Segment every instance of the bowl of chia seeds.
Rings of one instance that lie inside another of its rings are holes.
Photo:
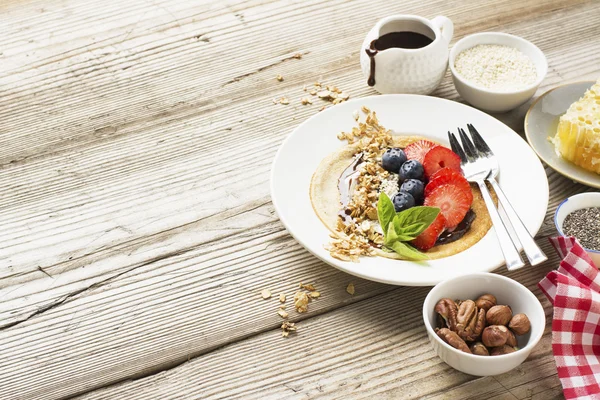
[[[597,267],[600,266],[600,193],[596,192],[589,192],[575,195],[568,198],[558,205],[555,213],[554,220],[557,231],[562,236],[572,236],[577,238]]]

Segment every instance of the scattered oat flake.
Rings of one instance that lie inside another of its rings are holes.
[[[284,105],[288,105],[289,103],[289,99],[288,101],[287,97],[282,97],[279,99],[279,103]]]
[[[320,297],[320,292],[316,291],[313,291],[308,295],[312,298],[316,298]]]
[[[322,111],[326,109],[327,107],[326,106],[322,106],[319,110],[320,111]]]
[[[297,312],[302,313],[306,312],[308,307],[309,298],[307,294],[299,291],[295,293],[294,300],[294,305],[297,311]]]
[[[302,98],[301,99],[301,103],[304,105],[313,104],[309,97],[304,97]]]
[[[284,337],[288,337],[289,333],[297,331],[297,326],[296,328],[295,323],[287,321],[284,321],[281,326],[282,332],[282,336]]]
[[[307,92],[305,91],[307,91],[307,86],[305,85],[307,84],[303,85],[303,91]]]
[[[300,288],[307,289],[305,290],[311,291],[315,291],[316,289],[313,284],[304,284],[300,283]]]
[[[278,315],[285,319],[286,318],[287,318],[289,314],[285,311],[285,310],[281,309],[278,311]]]
[[[293,55],[293,58],[297,59],[301,59],[302,58],[302,54],[301,53],[297,53]]]
[[[281,82],[282,81],[284,80],[283,76],[279,74],[276,76],[276,79]]]
[[[355,291],[355,289],[353,283],[349,283],[346,289],[347,293],[351,294],[349,295],[354,295]]]
[[[309,92],[309,94],[313,95],[313,96],[317,94],[317,90],[313,89],[312,88]]]
[[[261,295],[263,299],[269,299],[271,296],[271,291],[269,289],[265,289],[261,291]]]
[[[325,99],[331,97],[331,92],[328,90],[325,90],[318,92],[317,95],[319,98]]]
[[[286,299],[286,295],[284,293],[280,293],[279,296],[279,300],[281,303],[285,303]]]
[[[356,120],[354,121],[358,121],[359,117],[359,113],[358,110],[355,110],[353,113],[353,118]],[[338,139],[340,135],[341,134],[338,134]],[[343,136],[343,133],[342,134]]]

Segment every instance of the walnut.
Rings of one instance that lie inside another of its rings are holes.
[[[435,307],[435,312],[442,317],[445,322],[447,327],[452,331],[456,331],[457,319],[457,314],[458,310],[455,302],[451,299],[447,298],[442,298],[444,299],[439,300]]]
[[[492,325],[485,328],[482,334],[482,341],[485,346],[490,347],[494,347],[503,346],[507,342],[509,335],[508,328],[502,325]]]
[[[457,349],[466,353],[471,353],[471,351],[463,339],[460,338],[456,332],[454,332],[447,328],[443,328],[436,331],[437,335],[445,342],[451,346]]]
[[[512,353],[518,350],[517,348],[508,345],[504,345],[500,347],[496,347],[492,349],[491,350],[490,355],[493,356],[501,355],[506,354]]]
[[[487,323],[490,325],[507,325],[512,317],[512,312],[509,306],[503,305],[497,305],[492,307],[487,311],[486,316]]]
[[[497,303],[496,297],[490,294],[485,294],[481,296],[480,296],[475,302],[478,308],[483,309],[487,312],[490,308],[496,305]]]
[[[479,342],[474,342],[470,347],[470,349],[472,353],[477,355],[488,356],[490,355],[488,350],[483,343]]]
[[[522,313],[520,313],[513,316],[509,323],[509,327],[514,333],[518,335],[522,335],[528,333],[531,327],[530,322],[527,316]]]
[[[509,329],[508,332],[508,337],[506,343],[506,345],[514,347],[518,346],[517,345],[517,341],[514,333]]]

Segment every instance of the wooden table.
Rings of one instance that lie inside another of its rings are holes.
[[[529,286],[547,308],[548,324],[542,341],[522,367],[498,377],[477,378],[452,370],[437,357],[429,345],[421,317],[421,304],[429,289],[388,286],[355,278],[318,261],[290,237],[276,216],[269,195],[269,169],[275,153],[287,133],[325,104],[301,105],[302,87],[317,80],[337,86],[357,98],[374,94],[360,73],[358,59],[362,38],[378,19],[396,13],[414,13],[430,18],[443,14],[455,21],[455,40],[477,31],[496,30],[517,34],[536,43],[548,56],[549,72],[537,95],[561,83],[600,77],[600,2],[490,0],[476,5],[461,1],[312,1],[238,0],[224,1],[142,0],[112,1],[6,0],[0,3],[0,321],[0,399],[53,399],[79,396],[83,399],[242,398],[246,399],[313,398],[562,399],[550,342],[551,307],[535,285],[558,262],[546,239],[555,233],[550,218],[558,202],[570,194],[590,190],[546,169],[551,189],[547,218],[537,238],[551,259],[543,265],[505,274]],[[297,322],[298,332],[282,339],[277,299],[262,300],[260,291],[266,288],[292,296],[300,282],[314,283],[323,296],[310,304],[309,313],[297,314],[287,300],[291,320]],[[521,134],[527,104],[507,114],[496,116]],[[448,75],[433,95],[460,101]],[[272,98],[288,97],[289,105],[274,104]],[[357,290],[352,297],[345,289],[351,281]]]

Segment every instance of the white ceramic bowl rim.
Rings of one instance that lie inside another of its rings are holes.
[[[439,337],[434,330],[429,321],[429,314],[431,310],[426,310],[425,307],[429,302],[429,298],[433,290],[433,288],[425,298],[423,310],[423,317],[427,332],[436,340],[452,352],[468,359],[481,360],[483,356],[476,355],[463,352],[451,346]],[[467,274],[466,275],[455,277],[442,282],[437,285],[449,283],[465,277],[476,276],[492,276],[498,279],[506,281],[521,288],[525,295],[526,296],[530,297],[531,301],[539,303],[539,301],[532,292],[520,283],[514,280],[504,276],[492,273],[480,272]],[[543,335],[545,329],[542,327],[536,337],[531,336],[528,341],[527,345],[512,353],[497,356],[493,356],[493,359],[505,360],[518,357],[520,352],[531,351],[533,348],[539,341]]]
[[[449,59],[449,66],[453,76],[454,77],[464,84],[472,88],[491,94],[515,94],[529,91],[539,86],[547,74],[548,65],[547,60],[543,52],[533,43],[519,36],[501,32],[478,32],[464,37],[455,43],[450,52]],[[462,42],[473,38],[482,37],[482,41],[468,48],[474,47],[479,44],[486,44],[485,37],[494,37],[492,36],[507,37],[520,41],[531,47],[538,55],[544,66],[543,70],[543,74],[538,74],[537,80],[533,83],[519,90],[509,91],[499,91],[491,90],[487,88],[475,85],[471,82],[465,79],[455,70],[454,65],[457,49]]]
[[[559,235],[564,237],[566,236],[562,230],[562,229],[561,225],[560,227],[557,220],[559,212],[562,206],[570,200],[576,197],[585,195],[591,193],[595,193],[593,192],[585,192],[587,193],[582,193],[571,196],[565,199],[558,205],[553,218],[554,223]],[[600,251],[586,248],[584,247],[585,251],[593,253],[600,254]]]

